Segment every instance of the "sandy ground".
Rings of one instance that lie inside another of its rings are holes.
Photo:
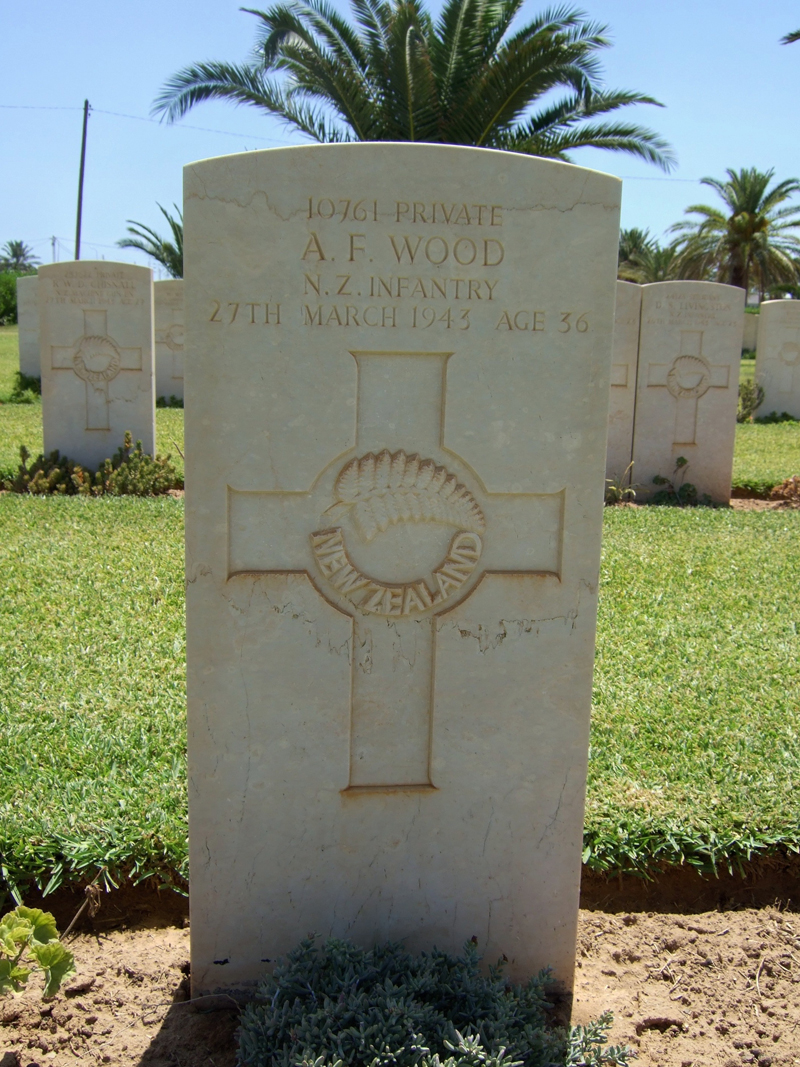
[[[777,1067],[800,1064],[800,915],[774,907],[682,914],[650,912],[611,913],[582,909],[580,918],[574,1022],[584,1022],[609,1008],[616,1014],[612,1040],[633,1046],[643,1067],[738,1067],[742,1064]],[[82,933],[70,941],[77,958],[78,974],[58,997],[45,1005],[34,992],[0,1001],[0,1067],[88,1067],[95,1064],[138,1065],[145,1067],[233,1067],[237,1008],[227,997],[189,1002],[189,930],[184,926],[132,926],[104,932],[100,921],[95,933]]]

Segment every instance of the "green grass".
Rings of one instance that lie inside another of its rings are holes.
[[[800,564],[800,512],[736,512],[727,510],[646,508],[606,510],[586,836],[590,866],[643,871],[657,862],[735,862],[776,844],[800,849],[800,660],[798,644],[800,617],[796,578]]]
[[[19,368],[18,335],[18,326],[0,326],[0,402],[4,401],[11,392],[14,384],[14,377]]]
[[[800,474],[800,421],[770,424],[737,424],[733,474],[733,486],[747,489],[766,495],[773,486],[796,474]]]
[[[0,568],[4,576],[0,615],[0,855],[6,880],[75,878],[106,863],[137,877],[153,872],[186,872],[185,719],[182,502],[171,499],[21,497],[8,494],[0,497]]]
[[[800,847],[800,667],[796,578],[800,564],[800,512],[646,509],[606,509],[586,839],[588,865],[598,869],[652,870],[659,862],[734,863],[768,849]],[[20,497],[0,496],[0,562],[5,584],[0,609],[0,860],[11,882],[90,878],[104,863],[126,876],[182,877],[186,872],[185,719],[181,501]]]

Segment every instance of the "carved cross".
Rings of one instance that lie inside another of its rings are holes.
[[[293,490],[228,489],[228,581],[243,575],[304,573],[324,599],[352,618],[350,791],[429,790],[435,788],[431,775],[437,618],[467,598],[484,577],[499,574],[560,576],[565,493],[488,492],[477,474],[443,443],[448,352],[353,352],[358,374],[355,448],[331,462],[308,489]]]
[[[71,347],[51,346],[51,366],[53,370],[73,371],[85,384],[86,394],[86,430],[109,430],[109,384],[121,371],[142,371],[142,348],[122,348],[108,335],[107,320],[107,311],[98,309],[84,309],[84,334]]]
[[[184,326],[179,323],[173,323],[168,327],[156,332],[156,342],[165,345],[171,354],[171,365],[172,369],[171,376],[172,380],[182,380],[184,376],[183,363],[184,341]]]
[[[652,387],[665,387],[676,400],[675,426],[673,444],[696,444],[698,401],[711,388],[729,388],[730,367],[722,365],[710,365],[702,355],[703,330],[681,330],[680,353],[671,364],[649,364],[647,386]]]
[[[778,358],[780,362],[777,375],[777,388],[779,392],[792,393],[800,380],[800,345],[797,341],[799,331],[796,329],[791,331],[795,336],[795,341],[787,341],[783,343],[778,353]]]

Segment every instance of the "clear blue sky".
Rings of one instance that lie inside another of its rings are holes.
[[[186,63],[204,59],[243,61],[251,49],[255,20],[231,0],[140,0],[135,2],[35,0],[14,4],[4,0],[0,36],[2,163],[0,170],[0,243],[17,238],[32,244],[43,262],[51,261],[51,236],[59,237],[58,258],[72,259],[82,103],[88,97],[94,109],[89,120],[82,255],[146,262],[145,257],[114,248],[129,217],[163,229],[156,204],[181,203],[181,166],[196,159],[252,149],[300,143],[305,139],[256,111],[218,103],[200,105],[173,128],[144,120],[164,79]],[[606,85],[648,92],[667,106],[637,108],[637,118],[658,130],[674,146],[680,163],[667,181],[656,168],[619,154],[586,149],[576,153],[573,161],[624,177],[623,226],[642,226],[660,235],[690,203],[714,198],[697,183],[702,176],[723,176],[726,167],[774,168],[778,178],[800,176],[797,105],[800,82],[800,44],[780,46],[780,36],[800,26],[800,3],[791,0],[755,5],[752,0],[593,0],[581,5],[591,17],[607,23],[614,43],[605,53]],[[532,14],[546,5],[532,1],[525,10]],[[347,0],[333,0],[344,11]]]

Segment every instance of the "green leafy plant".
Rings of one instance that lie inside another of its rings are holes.
[[[756,418],[753,420],[759,424],[775,424],[779,423],[800,421],[798,420],[788,412],[785,411],[779,414],[777,411],[772,411],[767,415]]]
[[[605,502],[608,506],[627,502],[631,502],[635,499],[638,486],[629,481],[633,466],[632,460],[621,476],[606,479]]]
[[[630,1052],[627,1048],[603,1047],[612,1019],[608,1013],[587,1028],[576,1028],[570,1033],[552,1023],[552,1007],[546,996],[550,973],[544,971],[523,985],[512,985],[503,975],[502,961],[483,976],[476,941],[468,942],[460,958],[435,950],[414,957],[398,944],[389,943],[367,950],[333,938],[318,947],[310,937],[276,965],[275,971],[261,986],[259,1000],[244,1010],[239,1031],[239,1065],[248,1067],[420,1067],[548,1067],[556,1062],[574,1065],[628,1065]]]
[[[47,455],[41,454],[29,465],[30,454],[24,445],[20,447],[20,465],[15,476],[4,479],[1,487],[15,493],[98,496],[109,495],[159,496],[181,486],[181,481],[169,455],[153,457],[143,452],[141,440],[133,446],[131,433],[126,431],[123,443],[111,459],[106,459],[96,472],[84,468],[67,457],[61,456],[57,450]]]
[[[176,409],[184,409],[184,403],[183,399],[173,394],[168,398],[161,396],[156,399],[156,408],[163,409],[171,408]]]
[[[763,402],[765,393],[763,387],[750,381],[744,381],[739,384],[738,397],[737,422],[742,423],[752,421],[754,413]]]
[[[676,458],[676,463],[671,480],[659,475],[654,476],[652,480],[654,484],[663,487],[651,497],[650,503],[657,505],[668,505],[682,507],[712,504],[710,498],[705,494],[700,498],[696,486],[692,483],[684,481],[689,462],[684,456]]]
[[[30,976],[36,970],[42,970],[44,977],[44,997],[53,997],[65,979],[75,973],[74,956],[60,943],[56,923],[52,914],[21,905],[0,918],[0,995],[20,991],[25,987]]]
[[[17,404],[36,404],[41,396],[41,378],[26,375],[16,370],[11,393],[6,398],[6,403]]]

